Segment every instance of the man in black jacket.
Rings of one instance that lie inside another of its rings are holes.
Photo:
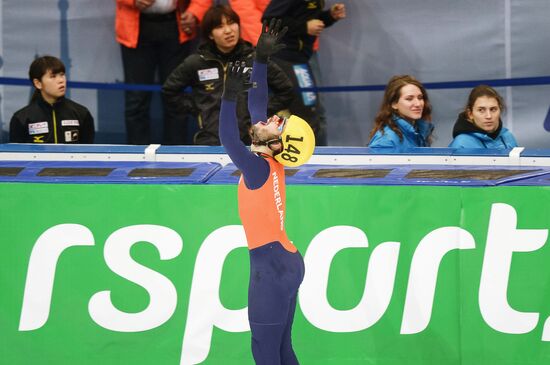
[[[287,74],[292,81],[295,91],[290,109],[291,114],[296,115],[308,121],[315,133],[317,145],[326,145],[326,135],[325,126],[321,125],[318,114],[319,104],[318,95],[314,92],[300,92],[299,88],[312,88],[317,86],[309,64],[310,59],[313,53],[314,43],[323,30],[346,16],[344,4],[338,3],[331,6],[329,10],[323,10],[325,0],[271,0],[262,17],[262,21],[269,21],[274,18],[282,20],[282,24],[287,27],[288,31],[282,41],[287,46],[272,57],[273,61],[279,65]]]
[[[254,58],[254,50],[250,43],[243,41],[240,37],[240,18],[229,6],[219,5],[210,8],[203,18],[201,25],[202,34],[204,41],[197,52],[188,57],[173,71],[164,84],[162,90],[166,100],[172,108],[177,108],[181,116],[189,112],[197,116],[199,125],[199,130],[195,136],[193,143],[203,145],[220,145],[218,132],[220,107],[227,64],[232,61],[245,61],[251,68]],[[271,93],[269,100],[267,114],[272,115],[278,113],[288,115],[288,109],[293,96],[293,90],[292,83],[284,72],[275,64],[271,62],[268,65],[268,83]],[[237,114],[241,139],[244,143],[249,144],[250,140],[248,131],[250,126],[250,117],[247,105],[247,94],[242,92],[237,101]],[[191,93],[184,93],[183,89],[191,86]]]
[[[35,88],[31,101],[27,106],[14,113],[10,123],[10,143],[93,143],[95,132],[93,119],[87,108],[65,97],[66,85],[65,66],[58,58],[51,56],[43,56],[33,61],[29,69],[29,77]]]

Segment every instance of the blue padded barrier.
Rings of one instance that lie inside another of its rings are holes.
[[[0,144],[0,152],[8,152],[13,153],[17,152],[34,153],[78,153],[127,154],[143,154],[147,146],[141,145],[115,145],[71,144],[26,144],[10,143],[8,144]]]
[[[306,165],[296,168],[286,168],[286,184],[302,184],[359,185],[419,185],[442,186],[494,186],[506,184],[510,185],[522,180],[544,176],[550,173],[550,167],[514,167],[477,166],[405,165]],[[228,164],[217,172],[208,180],[208,184],[237,184],[240,173],[234,164]],[[542,185],[550,185],[550,181]],[[545,182],[543,178],[537,181]]]
[[[511,150],[473,149],[429,148],[412,148],[400,150],[389,148],[345,147],[315,147],[315,155],[322,156],[332,155],[336,156],[349,155],[355,156],[368,155],[397,155],[440,156],[492,156],[507,157]],[[92,154],[96,153],[107,154],[144,154],[148,146],[144,145],[105,145],[51,144],[25,144],[9,143],[0,145],[0,153],[85,153]],[[221,146],[168,146],[160,145],[153,152],[158,155],[175,154],[225,154],[225,149]],[[521,156],[550,157],[550,149],[526,149],[521,152]]]
[[[510,186],[550,186],[550,171],[547,170],[545,174],[540,175],[522,179],[510,181],[504,183],[501,185]]]
[[[195,146],[161,146],[155,151],[157,155],[186,153],[187,154],[226,154],[225,149],[221,146],[204,146],[199,145]]]
[[[315,147],[314,154],[317,155],[365,155],[374,154],[377,152],[372,149],[365,147]]]
[[[407,155],[430,156],[490,156],[507,157],[512,149],[458,149],[441,147],[421,148],[408,148],[404,149],[390,148],[347,147],[315,147],[315,155]],[[548,156],[549,150],[547,149],[540,154],[540,156]],[[523,157],[524,153],[521,154]]]
[[[424,148],[420,147],[403,149],[385,148],[351,147],[318,147],[314,150],[316,155],[337,155],[341,154],[350,155],[408,155],[431,156],[490,156],[507,157],[512,149],[459,149],[444,147],[436,147]],[[549,149],[542,149],[539,156],[549,156]],[[520,155],[524,156],[527,149]]]
[[[548,157],[549,155],[549,149],[526,149],[522,151],[521,156],[524,157]]]
[[[537,167],[499,166],[467,166],[455,165],[451,166],[431,165],[419,165],[411,166],[410,165],[400,168],[402,174],[399,179],[400,185],[425,185],[448,186],[496,186],[506,184],[510,184],[516,181],[550,173],[550,168]]]
[[[548,185],[548,179],[536,178],[550,172],[550,149],[518,149],[510,157],[510,150],[458,150],[447,148],[416,148],[400,151],[389,149],[370,149],[366,147],[318,147],[312,163],[298,168],[287,170],[288,183],[295,184],[400,185],[477,186],[520,185],[527,181]],[[221,146],[179,146],[71,145],[6,144],[0,144],[0,181],[52,182],[127,183],[190,183],[237,184],[239,174],[234,175],[236,168],[230,164],[223,168],[219,166],[231,162]],[[132,176],[131,171],[137,168],[160,169],[157,175],[149,174]],[[66,168],[81,169],[80,174],[64,171],[46,174],[40,171],[47,167],[61,169]],[[194,169],[192,173],[184,169]]]
[[[200,184],[205,182],[222,166],[218,163],[206,162],[193,163],[189,162],[107,162],[95,161],[0,161],[0,182],[62,183],[115,183],[148,184]]]
[[[512,148],[508,149],[469,149],[465,148],[463,149],[448,149],[453,152],[449,153],[453,156],[484,156],[507,157],[512,150]]]
[[[226,165],[217,171],[211,176],[207,182],[209,184],[237,184],[239,180],[240,176],[240,172],[234,164],[231,163]]]

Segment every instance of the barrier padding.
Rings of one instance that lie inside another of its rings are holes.
[[[526,149],[522,151],[521,156],[524,157],[548,157],[549,154],[549,150],[547,149],[536,149],[530,148],[532,149]]]
[[[206,162],[197,163],[185,162],[115,162],[79,161],[0,161],[0,182],[62,183],[97,183],[164,184],[200,184],[205,182],[222,166],[218,163]]]
[[[196,146],[161,146],[154,152],[158,155],[169,154],[179,154],[183,153],[190,154],[224,154],[226,153],[225,149],[221,146],[204,146],[198,145]]]
[[[434,156],[458,156],[507,157],[512,149],[459,149],[444,147],[434,147],[426,148],[422,147],[404,148],[378,148],[356,147],[323,147],[315,149],[315,154],[320,155],[337,155],[341,154],[352,155],[384,155],[388,156],[397,155]],[[548,156],[548,150],[541,150],[546,152],[546,156]]]
[[[546,171],[546,173],[541,175],[531,177],[505,183],[502,185],[519,186],[550,186],[550,171]]]
[[[479,186],[520,185],[521,181],[540,177],[535,185],[550,185],[550,180],[545,180],[544,176],[550,175],[550,167],[459,166],[417,165],[306,165],[296,168],[285,169],[287,184],[338,185],[418,185],[441,186]],[[213,184],[237,184],[241,172],[232,164],[228,164],[213,175],[206,183]]]
[[[437,147],[429,148],[411,148],[405,149],[381,148],[355,147],[315,147],[315,155],[389,155],[452,156],[485,156],[507,157],[511,149],[498,150],[494,149],[457,149]],[[9,143],[7,144],[0,144],[0,152],[5,153],[15,153],[19,152],[32,153],[88,153],[92,154],[96,153],[107,154],[144,154],[148,146],[142,145],[137,145],[63,144],[27,144]],[[170,154],[225,154],[226,152],[222,146],[169,146],[159,145],[155,152],[157,155]],[[549,157],[549,149],[525,149],[520,156],[536,157]]]
[[[118,145],[68,144],[40,144],[11,143],[7,144],[0,144],[0,152],[13,153],[17,152],[34,153],[81,153],[124,154],[143,154],[147,146],[139,145]]]

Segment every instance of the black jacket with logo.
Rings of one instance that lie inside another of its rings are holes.
[[[194,139],[195,144],[206,145],[220,145],[218,130],[222,91],[228,62],[245,61],[248,66],[252,68],[254,57],[254,49],[250,43],[240,40],[234,50],[227,54],[221,53],[212,42],[203,43],[196,52],[185,59],[169,76],[162,87],[162,91],[167,103],[179,113],[184,114],[190,113],[198,117],[199,129]],[[274,62],[268,62],[268,85],[270,93],[267,116],[288,109],[293,96],[293,90],[292,83],[283,71]],[[237,105],[237,116],[241,139],[246,144],[250,143],[248,132],[250,121],[247,102],[247,93],[238,96]],[[191,87],[191,93],[184,93],[183,89]]]
[[[307,21],[314,19],[322,20],[326,28],[336,23],[330,14],[330,10],[323,10],[325,4],[325,0],[272,0],[263,13],[262,20],[266,20],[270,21],[273,18],[282,19],[282,26],[287,26],[288,30],[282,41],[287,46],[274,56],[292,63],[307,63],[311,57],[313,51],[313,47],[316,37],[312,36],[307,33]]]
[[[68,143],[72,144],[76,143],[85,144],[93,143],[95,134],[94,123],[93,118],[87,108],[69,99],[65,98],[60,99],[52,105],[47,103],[39,93],[35,100],[31,101],[30,104],[14,113],[10,122],[10,142],[15,143]]]

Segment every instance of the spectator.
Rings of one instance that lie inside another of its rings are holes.
[[[314,42],[323,30],[346,16],[344,4],[338,3],[331,6],[329,10],[322,10],[323,1],[319,0],[306,1],[300,0],[272,0],[267,7],[261,19],[268,20],[275,18],[281,18],[284,25],[288,27],[288,32],[283,41],[287,47],[274,55],[273,60],[287,73],[293,84],[295,91],[293,100],[290,108],[290,112],[308,121],[312,127],[315,133],[317,145],[326,145],[326,131],[320,122],[318,113],[319,105],[318,95],[314,92],[300,92],[299,89],[305,87],[315,87],[316,83],[309,64],[313,51]]]
[[[431,107],[426,90],[420,82],[413,77],[408,75],[393,76],[386,86],[382,103],[374,122],[374,127],[370,134],[369,147],[388,147],[400,149],[415,147],[429,147],[431,143],[431,135],[433,131],[433,125],[431,121]]]
[[[196,53],[190,56],[174,70],[163,85],[163,93],[168,103],[174,108],[179,107],[182,112],[191,112],[198,116],[199,128],[194,140],[195,144],[208,145],[220,145],[218,130],[221,99],[227,63],[232,61],[244,60],[251,68],[254,56],[254,50],[250,43],[243,41],[240,37],[240,18],[228,5],[215,5],[205,14],[201,27],[201,33],[204,41]],[[268,85],[272,92],[268,106],[268,113],[272,114],[287,110],[292,98],[293,91],[291,82],[285,74],[275,63],[268,62]],[[239,96],[237,108],[239,126],[242,142],[250,144],[249,128],[250,124],[250,117],[247,106],[247,97],[244,93]],[[192,90],[191,94],[181,92],[189,85]]]
[[[35,88],[34,93],[29,104],[25,107],[14,113],[10,122],[10,142],[21,143],[93,143],[95,132],[93,118],[87,108],[65,97],[66,85],[65,67],[61,60],[52,56],[42,56],[32,62],[29,69],[29,77]]]
[[[508,129],[504,128],[500,117],[501,113],[505,108],[503,100],[496,90],[486,85],[480,85],[471,90],[465,110],[459,114],[453,129],[453,140],[448,147],[457,148],[480,148],[503,149],[512,148],[517,146],[517,142],[512,134]]]
[[[116,0],[116,21],[115,25],[116,39],[121,45],[121,51],[125,83],[132,84],[154,84],[157,71],[159,80],[162,83],[178,64],[192,52],[192,40],[197,32],[197,25],[206,11],[212,5],[212,0]],[[127,90],[125,94],[125,119],[128,144],[151,144],[150,121],[149,115],[152,93],[148,91]],[[185,122],[176,110],[170,109],[163,99],[164,122],[163,143],[170,144],[182,144],[185,139]]]

